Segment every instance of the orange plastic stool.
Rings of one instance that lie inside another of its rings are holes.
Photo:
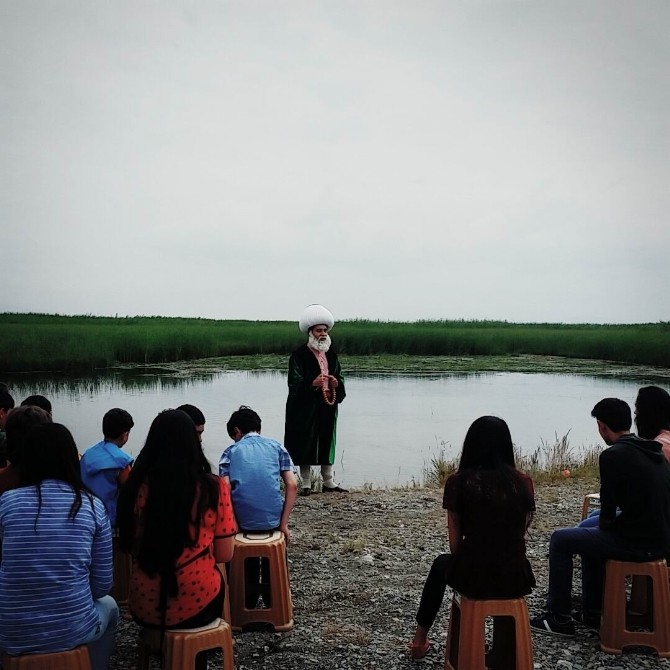
[[[230,573],[230,595],[231,623],[233,630],[240,631],[247,626],[260,624],[271,626],[275,631],[284,632],[292,629],[294,624],[292,602],[287,561],[286,545],[283,533],[276,531],[265,533],[238,533],[235,538],[235,544]],[[247,608],[246,601],[245,562],[249,559],[260,559],[267,558],[269,566],[270,606]]]
[[[110,594],[116,601],[118,605],[127,604],[129,594],[132,563],[130,554],[121,551],[118,545],[118,537],[113,537],[113,585]]]
[[[234,670],[233,643],[231,626],[222,619],[218,619],[212,625],[198,629],[184,630],[174,630],[166,632],[164,645],[165,661],[165,670],[182,670],[195,667],[195,656],[202,651],[219,648],[223,650],[223,670]]]
[[[230,589],[228,582],[227,572],[225,563],[221,563],[216,566],[222,574],[223,584],[225,592],[223,607],[222,617],[230,626],[231,624],[230,591]]]
[[[599,505],[600,501],[600,497],[599,493],[592,493],[584,496],[582,507],[581,520],[583,520],[587,518],[590,508],[593,503],[597,503]]]
[[[670,590],[668,584],[668,570],[665,560],[646,562],[629,562],[608,560],[606,564],[606,572],[603,601],[603,610],[600,633],[600,647],[603,652],[614,654],[622,654],[625,646],[645,646],[655,649],[660,657],[665,658],[670,657]],[[651,599],[652,631],[635,631],[627,629],[626,614],[626,581],[627,576],[646,576],[652,580]]]
[[[90,660],[88,650],[86,646],[81,646],[72,650],[60,652],[41,654],[27,654],[18,656],[14,656],[4,653],[0,656],[0,660],[3,670],[91,670]]]
[[[223,670],[234,670],[233,643],[231,628],[223,619],[217,619],[209,625],[201,628],[172,630],[166,631],[163,647],[165,661],[164,670],[183,670],[195,667],[195,658],[199,652],[220,648],[223,652]],[[140,647],[137,668],[143,670],[148,670],[151,653],[159,653],[161,632],[155,629],[142,629],[140,640]]]
[[[485,637],[485,621],[487,617],[513,617],[515,626],[515,670],[533,670],[533,654],[528,612],[525,598],[480,600],[467,598],[455,592],[453,600],[446,647],[444,670],[486,670]]]

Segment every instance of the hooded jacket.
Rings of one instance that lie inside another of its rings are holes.
[[[601,507],[600,529],[618,532],[630,546],[646,550],[670,552],[670,464],[665,458],[659,443],[629,434],[623,436],[600,454],[599,463],[601,485],[600,492]],[[622,511],[616,515],[617,507]]]

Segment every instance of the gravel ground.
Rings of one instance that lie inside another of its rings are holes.
[[[405,652],[414,628],[414,617],[424,580],[434,557],[446,548],[446,517],[441,508],[441,491],[429,489],[409,489],[318,495],[298,499],[292,518],[293,540],[288,552],[296,628],[287,633],[249,632],[235,635],[236,670],[275,668],[305,670],[317,669],[396,670],[418,667]],[[585,489],[579,481],[567,480],[555,485],[544,485],[537,488],[537,509],[528,540],[528,552],[539,586],[527,599],[531,615],[542,610],[547,589],[549,535],[554,528],[571,526],[578,522]],[[579,627],[573,640],[533,633],[535,669],[585,670],[663,668],[670,670],[670,661],[637,649],[618,657],[599,652],[597,635]],[[138,630],[124,609],[111,670],[136,667]],[[423,668],[443,668],[450,591],[430,637],[433,647],[422,663]],[[208,668],[221,668],[221,657],[211,654]],[[580,588],[579,574],[575,573],[575,590]],[[159,668],[157,656],[151,668]]]

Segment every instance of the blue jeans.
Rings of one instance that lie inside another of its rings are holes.
[[[591,527],[577,527],[554,531],[551,537],[549,555],[549,585],[547,605],[550,612],[561,615],[569,615],[571,610],[571,601],[573,566],[573,555],[580,554],[582,561],[582,603],[584,611],[599,612],[601,608],[605,565],[607,559],[640,562],[655,560],[664,556],[664,551],[649,551],[630,547],[620,534]]]
[[[599,522],[600,510],[596,510],[591,512],[587,517],[578,524],[578,527],[583,528],[588,527],[595,528],[599,527]]]
[[[92,670],[107,670],[114,645],[117,628],[119,611],[116,601],[110,596],[106,596],[94,602],[100,621],[95,630],[82,643],[88,646]]]
[[[600,509],[596,509],[589,514],[588,517],[581,521],[578,525],[579,528],[588,527],[599,527]],[[617,516],[621,515],[621,510],[617,508],[616,515]]]

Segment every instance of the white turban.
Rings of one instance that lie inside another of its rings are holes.
[[[320,304],[313,304],[306,307],[299,319],[299,328],[301,332],[306,333],[313,327],[317,325],[324,325],[331,329],[334,324],[334,318],[331,312]]]

